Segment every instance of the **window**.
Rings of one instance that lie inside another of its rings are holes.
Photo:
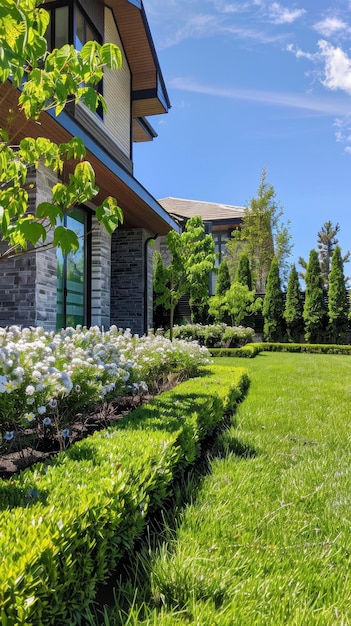
[[[61,47],[67,43],[72,43],[77,50],[81,50],[84,44],[89,41],[94,40],[100,43],[102,42],[101,36],[88,17],[78,5],[76,2],[69,2],[64,4],[60,3],[52,3],[52,7],[45,3],[45,7],[50,13],[50,23],[46,35],[49,50]],[[103,118],[103,110],[100,104],[96,112],[99,117]],[[103,85],[101,80],[97,87],[99,92],[103,93]]]
[[[76,253],[72,252],[64,257],[61,250],[57,250],[57,320],[56,324],[57,328],[64,328],[68,326],[74,327],[78,324],[84,325],[90,323],[90,314],[88,304],[90,297],[89,289],[90,281],[88,262],[91,255],[88,249],[90,245],[87,233],[90,229],[88,225],[89,215],[82,210],[76,209],[64,218],[63,224],[69,228],[75,231],[79,239],[80,246]]]

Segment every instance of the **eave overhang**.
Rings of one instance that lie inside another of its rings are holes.
[[[148,121],[144,118],[134,118],[133,121],[133,126],[132,130],[133,136],[133,142],[142,142],[151,141],[158,136],[156,132]]]
[[[141,117],[158,114],[167,113],[171,106],[151,34],[143,4],[141,0],[108,0],[107,4],[113,11],[131,71],[132,77],[132,93],[133,117]]]
[[[57,143],[67,142],[73,135],[79,137],[84,141],[87,151],[86,159],[91,163],[96,175],[96,183],[99,188],[99,193],[94,199],[94,205],[98,206],[107,196],[116,197],[124,215],[123,228],[143,228],[153,233],[164,235],[173,229],[179,231],[179,227],[169,214],[133,175],[127,171],[100,146],[91,135],[86,132],[69,114],[63,111],[57,119],[53,111],[41,114],[40,124],[24,118],[23,114],[18,114],[15,125],[9,137],[14,137],[14,143],[18,144],[22,138],[29,136],[36,138],[40,136],[46,137]],[[0,86],[0,127],[6,127],[6,121],[9,115],[9,110],[17,110],[18,104],[18,91],[8,82]],[[65,179],[74,168],[74,163],[65,164],[64,173]]]

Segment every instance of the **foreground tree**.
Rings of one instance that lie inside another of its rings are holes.
[[[170,231],[167,236],[167,243],[170,255],[170,261],[168,265],[164,264],[160,254],[156,252],[156,258],[154,280],[155,306],[160,305],[169,311],[170,338],[173,339],[174,314],[176,306],[183,295],[189,292],[191,303],[199,308],[204,307],[209,297],[209,278],[215,262],[215,248],[212,236],[205,233],[202,217],[193,217],[188,220],[184,230],[181,234],[175,231]]]
[[[246,254],[249,259],[254,283],[257,292],[264,292],[268,274],[274,255],[284,275],[286,271],[286,262],[291,253],[292,245],[288,228],[289,222],[285,226],[281,221],[283,211],[277,202],[274,187],[266,182],[266,169],[263,170],[256,198],[252,198],[244,213],[241,229],[233,234],[233,238],[227,242],[227,248],[229,252],[232,266],[236,268],[241,254]]]
[[[295,265],[293,263],[289,276],[284,313],[284,317],[286,325],[288,340],[292,342],[299,342],[303,333],[304,328],[303,313],[303,300],[299,282],[298,273]]]
[[[324,302],[324,294],[323,281],[317,251],[313,248],[310,252],[305,278],[306,287],[305,294],[305,300],[303,314],[305,329],[305,340],[309,343],[315,343],[323,341],[325,335],[326,319],[326,310]]]
[[[267,341],[282,341],[284,336],[284,323],[283,312],[284,308],[283,299],[283,295],[281,289],[278,260],[274,256],[268,275],[265,296],[263,302],[263,309],[262,311],[264,319],[264,339]]]
[[[19,90],[18,111],[9,111],[7,127],[0,129],[0,215],[1,241],[5,244],[0,255],[0,261],[31,251],[34,245],[36,252],[54,246],[60,248],[64,255],[79,248],[77,233],[61,225],[63,217],[77,205],[93,199],[98,193],[93,169],[88,161],[84,161],[85,147],[80,139],[74,138],[66,143],[57,144],[44,137],[22,139],[15,151],[16,138],[22,125],[30,119],[40,122],[41,115],[52,108],[56,116],[61,113],[69,100],[82,101],[90,110],[95,111],[99,104],[106,110],[104,98],[96,89],[102,79],[104,68],[117,69],[121,67],[121,51],[113,44],[100,45],[92,40],[86,43],[78,53],[70,44],[48,53],[45,35],[49,22],[49,13],[42,8],[39,0],[2,0],[0,10],[0,83],[6,83],[6,89]],[[30,204],[30,186],[28,180],[28,170],[38,169],[40,163],[61,175],[64,162],[72,159],[77,162],[68,184],[58,183],[53,186],[51,202],[42,202],[33,210]],[[122,213],[114,198],[108,197],[96,210],[97,218],[111,234],[122,220]]]
[[[348,316],[349,308],[343,266],[343,261],[340,247],[336,246],[333,253],[329,278],[328,303],[328,314],[330,334],[331,341],[335,343],[344,343],[348,324]]]

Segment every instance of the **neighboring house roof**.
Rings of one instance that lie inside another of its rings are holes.
[[[159,204],[173,217],[190,218],[196,216],[201,216],[204,221],[208,221],[239,220],[244,216],[245,207],[218,203],[201,201],[170,197],[168,197],[158,200]]]

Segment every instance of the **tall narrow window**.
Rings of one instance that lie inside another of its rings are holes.
[[[75,232],[79,239],[79,249],[64,256],[60,250],[57,251],[57,328],[63,328],[69,326],[75,327],[78,324],[90,324],[89,313],[87,305],[88,287],[88,281],[87,260],[88,256],[87,243],[87,214],[80,210],[75,210],[66,217],[63,224]]]

